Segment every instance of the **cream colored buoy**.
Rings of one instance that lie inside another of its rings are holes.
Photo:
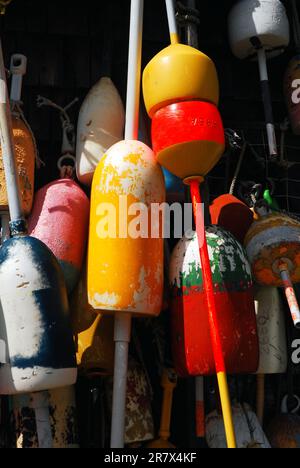
[[[100,160],[109,148],[116,143],[123,139],[123,135],[125,122],[125,113],[122,101],[117,89],[109,77],[102,77],[93,87],[86,97],[80,111],[77,132],[76,169],[78,180],[85,185],[91,185],[95,170]]]
[[[269,56],[274,56],[278,55],[288,46],[290,37],[289,30],[289,24],[285,8],[282,2],[278,0],[240,0],[235,4],[230,13],[228,21],[229,25],[229,34],[230,44],[233,52],[236,57],[243,59],[256,55],[256,50],[251,40],[253,37],[258,37]]]
[[[270,158],[275,159],[278,154],[272,105],[267,66],[267,58],[278,55],[288,46],[290,38],[289,23],[284,5],[278,0],[240,0],[233,7],[229,15],[228,24],[230,45],[233,53],[237,58],[244,59],[253,57],[257,57],[259,66],[260,77],[264,107]]]

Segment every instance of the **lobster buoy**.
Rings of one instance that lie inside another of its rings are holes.
[[[80,280],[72,295],[70,305],[73,329],[77,351],[76,356],[79,369],[82,373],[91,376],[95,374],[104,376],[113,374],[114,358],[113,323],[112,317],[103,316],[93,309],[88,303],[87,290],[87,273],[85,267],[82,272]]]
[[[22,82],[23,77],[26,73],[27,59],[24,55],[16,54],[12,56],[11,63],[12,82],[11,95],[12,117],[13,134],[18,172],[21,199],[24,215],[28,216],[31,212],[34,194],[34,183],[35,163],[37,156],[36,144],[31,130],[24,116],[20,106]],[[0,210],[8,211],[8,200],[4,170],[2,158],[2,151],[0,146]]]
[[[289,44],[290,37],[289,30],[289,24],[285,8],[282,2],[278,0],[240,0],[235,4],[230,13],[229,18],[229,32],[230,44],[233,52],[236,57],[243,59],[256,55],[256,48],[253,43],[253,38],[258,37],[265,51],[271,56],[275,56],[280,54]]]
[[[159,314],[162,306],[163,288],[163,241],[159,234],[156,238],[150,235],[148,231],[155,221],[150,216],[151,204],[162,204],[165,200],[165,188],[163,175],[151,149],[139,141],[122,141],[113,146],[101,160],[95,173],[92,186],[90,228],[88,260],[88,292],[89,302],[94,309],[109,313],[119,312],[132,313],[136,315],[155,316]],[[144,209],[143,220],[133,220],[133,224],[129,222],[128,214],[135,216]],[[159,232],[159,219],[157,226]]]
[[[248,404],[235,404],[232,409],[235,428],[236,429],[237,445],[239,449],[270,449],[271,447],[269,442],[255,414]],[[223,420],[221,415],[216,410],[207,416],[206,421],[206,440],[210,449],[221,449],[226,448],[226,441]]]
[[[210,207],[210,212],[212,224],[217,225],[228,231],[242,244],[244,243],[244,239],[254,220],[253,213],[248,206],[234,196],[229,194],[225,194],[215,199]]]
[[[287,354],[287,345],[285,323],[285,318],[281,298],[278,289],[273,287],[266,287],[256,286],[254,295],[259,342],[259,365],[257,373],[257,401],[256,408],[257,416],[261,424],[263,424],[264,418],[265,394],[265,374],[282,374],[286,372],[288,359]]]
[[[163,398],[161,418],[161,422],[159,434],[159,438],[151,442],[147,445],[147,448],[162,449],[174,449],[175,447],[169,442],[170,434],[170,427],[172,411],[173,397],[173,393],[176,387],[177,383],[177,376],[173,369],[164,369],[162,374],[161,385],[163,389]]]
[[[300,222],[291,218],[287,215],[279,213],[270,213],[264,209],[258,221],[254,222],[247,234],[245,240],[245,244],[248,256],[251,263],[255,280],[258,284],[266,286],[284,287],[287,298],[294,323],[296,327],[300,327],[300,313],[299,308],[292,284],[300,282],[300,244],[299,240],[300,232]]]
[[[290,62],[287,70],[285,76],[284,83],[284,87],[286,103],[288,109],[290,122],[295,135],[300,135],[300,109],[299,94],[298,92],[294,99],[294,95],[297,89],[293,85],[295,82],[300,83],[300,55],[296,55]]]
[[[278,289],[273,287],[266,287],[256,286],[254,292],[257,323],[259,342],[259,361],[258,374],[282,374],[286,372],[287,368],[287,348],[285,326],[285,320],[282,301]]]
[[[12,394],[36,392],[75,384],[77,373],[74,344],[71,329],[68,306],[68,302],[63,275],[54,255],[38,240],[30,237],[20,236],[6,241],[0,249],[0,295],[1,299],[0,316],[0,341],[5,347],[5,359],[0,368],[0,394],[8,395]]]
[[[160,164],[177,176],[183,179],[193,175],[204,176],[216,165],[223,153],[225,148],[225,138],[223,125],[219,111],[215,105],[205,102],[190,101],[170,105],[156,112],[153,117],[152,124],[152,137],[153,149]]]
[[[149,380],[143,367],[131,356],[129,356],[127,382],[126,405],[125,434],[124,444],[134,447],[154,439],[154,424],[151,403],[151,389],[149,384]],[[109,404],[111,404],[112,383],[110,379],[107,382],[107,391]]]
[[[33,209],[28,221],[29,232],[31,236],[40,240],[48,246],[58,259],[64,273],[69,294],[74,288],[78,281],[83,263],[88,233],[89,213],[89,199],[76,182],[71,179],[65,178],[48,184],[36,193]]]
[[[268,139],[270,158],[277,158],[278,154],[270,89],[269,82],[267,64],[267,58],[273,57],[281,54],[288,45],[290,39],[289,22],[284,5],[278,0],[239,0],[233,7],[229,15],[228,23],[229,31],[229,38],[232,51],[237,58],[243,59],[257,56],[258,60],[260,76],[265,113],[266,127]]]
[[[40,240],[47,245],[59,261],[64,273],[68,292],[71,293],[78,282],[83,264],[88,234],[89,213],[90,209],[89,199],[84,192],[73,179],[73,167],[63,165],[64,161],[73,160],[74,142],[73,127],[63,109],[62,108],[63,128],[63,133],[62,156],[57,164],[60,170],[61,178],[48,184],[37,192],[35,196],[35,200],[31,215],[28,220],[28,226],[30,235]]]
[[[259,218],[258,222],[254,222],[245,239],[245,243],[248,256],[251,262],[254,276],[257,283],[262,285],[280,287],[282,283],[278,268],[278,264],[280,259],[284,258],[290,268],[291,282],[296,283],[300,282],[300,244],[299,240],[300,232],[300,223],[296,220],[291,218],[287,215],[274,212]]]
[[[227,371],[234,374],[256,372],[258,364],[258,343],[252,286],[251,268],[241,245],[229,233],[218,227],[208,227],[206,233],[213,276],[214,294],[220,322],[220,331]],[[179,376],[185,377],[189,376],[210,375],[215,374],[215,367],[210,337],[205,292],[203,285],[201,266],[196,235],[191,239],[185,237],[180,241],[173,252],[170,267],[170,282],[172,289],[172,332],[173,354],[176,370]]]
[[[49,411],[51,431],[52,433],[52,448],[58,449],[61,448],[66,449],[79,448],[79,442],[76,410],[75,391],[73,386],[60,388],[47,392],[47,404]],[[12,448],[18,448],[22,449],[31,448],[39,448],[38,425],[36,418],[35,407],[32,395],[17,395],[12,398],[12,406],[10,418],[11,420]]]
[[[82,105],[79,116],[77,134],[76,163],[76,169],[78,180],[82,183],[89,186],[91,185],[95,170],[101,158],[111,146],[123,139],[123,135],[125,122],[125,112],[121,98],[110,77],[102,77],[99,82],[95,84],[86,97]]]
[[[181,44],[173,44],[163,50],[152,59],[146,67],[143,74],[143,91],[146,108],[149,115],[152,119],[156,111],[173,103],[195,99],[211,102],[218,106],[219,98],[219,85],[216,68],[214,64],[210,58],[198,50],[189,46]],[[172,76],[172,80],[170,82],[170,76]]]

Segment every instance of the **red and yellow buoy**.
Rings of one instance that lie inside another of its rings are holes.
[[[258,342],[252,285],[251,268],[243,248],[229,233],[218,227],[213,226],[205,230],[209,249],[210,263],[213,274],[214,296],[218,313],[222,347],[227,370],[232,374],[249,373],[256,372],[258,364]],[[183,377],[213,375],[216,371],[210,337],[205,288],[203,282],[203,268],[200,260],[196,235],[192,239],[184,238],[177,245],[172,255],[170,267],[170,283],[172,290],[172,332],[173,354],[177,373]]]

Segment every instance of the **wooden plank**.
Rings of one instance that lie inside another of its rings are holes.
[[[89,88],[91,80],[90,73],[90,40],[86,38],[71,37],[73,38],[65,38],[64,43],[64,62],[63,85],[64,87],[73,88]]]
[[[65,9],[65,21],[63,34],[70,36],[83,36],[88,35],[89,31],[89,13],[88,11],[90,6],[88,1],[86,4],[73,2],[66,2]]]
[[[47,37],[42,40],[40,44],[42,51],[40,62],[40,86],[61,87],[63,84],[63,74],[64,70],[63,51],[63,41],[56,37]]]
[[[40,66],[41,56],[44,52],[41,48],[41,44],[40,46],[42,36],[34,34],[22,34],[16,36],[14,53],[19,53],[24,54],[27,58],[27,72],[25,78],[25,84],[32,86],[38,86],[39,82]]]
[[[47,31],[47,14],[44,2],[33,0],[26,0],[26,15],[25,19],[26,23],[26,29],[28,33],[41,33]]]
[[[47,1],[45,6],[47,11],[47,31],[49,34],[64,35],[65,31],[67,18],[66,17],[66,2],[64,1],[50,0],[52,1]]]
[[[25,19],[26,13],[26,2],[14,0],[7,8],[3,25],[6,32],[12,31],[17,32],[23,31],[22,32],[26,30],[26,23]]]

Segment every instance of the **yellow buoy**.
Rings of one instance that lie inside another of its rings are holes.
[[[214,63],[210,58],[198,50],[189,46],[181,44],[173,44],[163,50],[151,60],[145,69],[143,75],[143,90],[145,103],[148,114],[152,118],[156,111],[164,107],[177,102],[196,99],[210,102],[216,105],[219,103],[219,85],[217,73]]]
[[[157,221],[151,216],[151,205],[165,202],[165,185],[162,171],[151,149],[141,142],[127,140],[115,144],[101,160],[96,170],[92,186],[89,249],[88,254],[88,292],[89,302],[94,308],[110,313],[116,312],[155,316],[161,312],[163,293],[163,241],[159,232],[157,238],[151,235],[151,230]],[[156,224],[159,230],[159,218]]]
[[[87,276],[85,267],[82,273],[79,283],[72,296],[71,303],[72,323],[76,346],[76,351],[77,363],[81,372],[90,374],[95,373],[103,375],[109,375],[113,374],[114,356],[113,327],[113,321],[111,317],[105,317],[99,314],[89,305],[87,295]]]

